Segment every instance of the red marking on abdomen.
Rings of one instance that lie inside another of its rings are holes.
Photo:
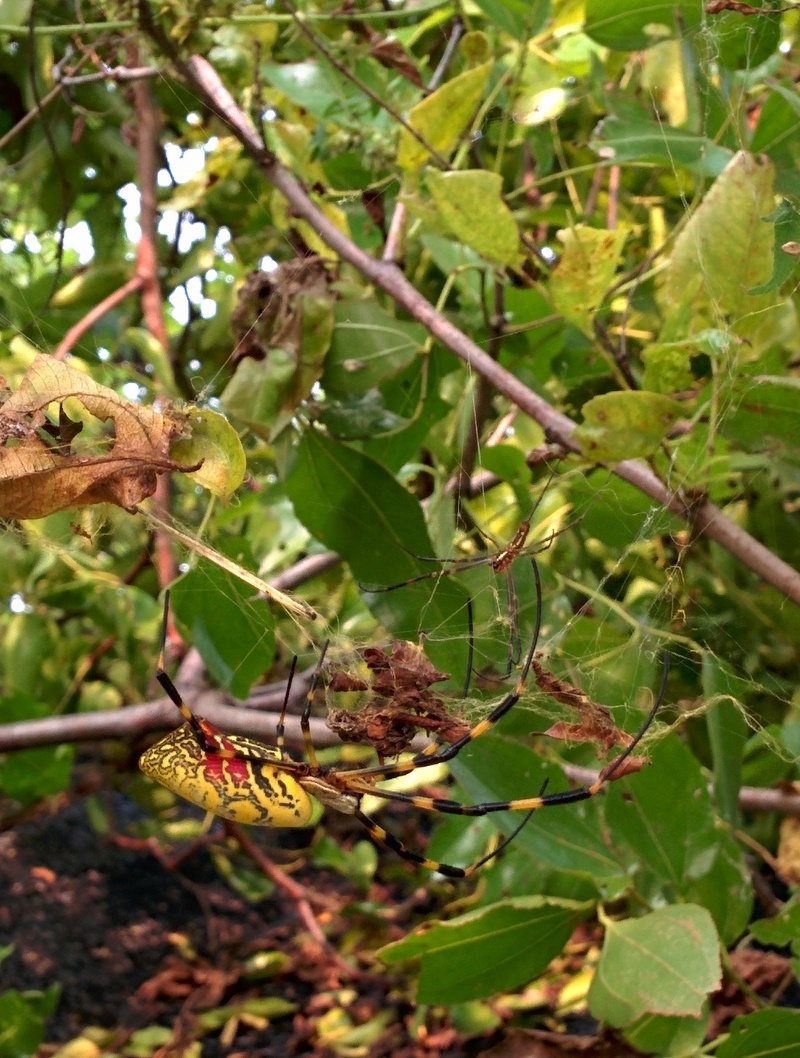
[[[248,762],[237,758],[230,758],[210,753],[205,755],[203,766],[207,779],[216,785],[223,785],[232,780],[238,784],[246,784],[252,775]],[[222,749],[231,753],[237,753],[236,747],[223,735],[215,730],[215,740]]]

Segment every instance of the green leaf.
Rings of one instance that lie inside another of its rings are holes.
[[[203,562],[195,569],[178,580],[171,589],[171,606],[176,619],[188,632],[188,636],[217,682],[239,699],[246,698],[253,683],[272,666],[275,648],[274,626],[275,619],[266,600],[254,598],[252,589],[212,564]]]
[[[751,295],[757,295],[775,290],[787,280],[797,268],[798,258],[796,248],[800,243],[800,214],[787,199],[783,199],[772,213],[761,219],[774,225],[773,275],[765,282],[747,291]],[[790,252],[784,249],[785,245],[790,248]]]
[[[740,703],[746,699],[749,688],[744,680],[737,678],[729,664],[706,651],[702,664],[702,686],[704,699],[709,703],[705,715],[714,766],[714,788],[720,815],[733,827],[739,826],[741,817],[738,805],[743,755],[748,733],[748,725]]]
[[[704,906],[712,916],[723,943],[731,945],[742,935],[752,915],[754,899],[750,867],[744,849],[730,833],[720,829],[716,836],[716,854],[710,869],[699,878],[690,879],[684,890],[685,900]]]
[[[422,960],[418,998],[418,1002],[450,1004],[493,995],[519,986],[535,978],[562,950],[572,933],[589,912],[591,905],[539,897],[523,897],[506,901],[415,932],[402,941],[383,948],[379,953],[384,962],[392,964],[414,958]]]
[[[561,315],[589,336],[594,335],[593,318],[613,280],[627,234],[624,229],[609,231],[577,225],[557,232],[557,237],[564,247],[564,252],[549,282],[548,289],[554,306]]]
[[[397,583],[432,570],[431,564],[418,561],[413,555],[432,556],[432,547],[418,502],[379,464],[353,448],[334,442],[319,430],[308,429],[298,447],[295,461],[286,479],[286,489],[299,519],[323,545],[338,552],[348,563],[356,580],[365,587]],[[441,580],[430,580],[389,593],[377,593],[368,597],[370,607],[397,636],[414,640],[423,628],[429,635],[428,651],[440,667],[454,675],[464,673],[467,649],[466,594],[451,576]],[[398,526],[403,526],[403,537],[398,536]]]
[[[764,1009],[735,1019],[730,1026],[728,1038],[723,1040],[716,1052],[716,1058],[795,1058],[800,1037],[800,1011],[783,1009]]]
[[[326,399],[320,407],[317,418],[327,429],[332,436],[343,441],[375,438],[388,433],[394,433],[404,429],[410,422],[385,408],[382,393],[374,388],[364,393],[345,396],[340,400]]]
[[[619,164],[632,161],[657,163],[667,166],[671,172],[674,166],[680,165],[702,176],[717,177],[731,161],[733,152],[688,129],[670,127],[644,118],[612,115],[602,120],[597,126],[589,145],[604,158]]]
[[[0,23],[6,25],[21,26],[28,21],[32,0],[0,0]]]
[[[44,1037],[44,1025],[46,1018],[52,1014],[57,1006],[61,989],[57,983],[45,992],[21,992],[14,990],[8,990],[0,994],[0,1058],[28,1058],[36,1053]]]
[[[538,861],[561,871],[583,874],[605,885],[619,885],[626,870],[604,838],[596,800],[565,806],[552,806],[536,812],[515,840],[515,845],[525,850]],[[554,767],[548,768],[531,747],[496,734],[485,734],[473,745],[466,747],[451,764],[451,770],[468,794],[471,803],[507,800],[538,795],[546,780],[549,793],[565,787],[563,772]],[[518,813],[499,813],[492,816],[494,824],[508,834],[520,821]]]
[[[243,481],[246,469],[246,457],[239,437],[228,421],[221,415],[207,408],[195,407],[186,411],[186,417],[191,434],[189,438],[181,438],[173,444],[170,453],[172,458],[187,465],[192,465],[202,460],[202,466],[189,477],[222,501],[227,501]]]
[[[706,1036],[709,1022],[708,1003],[705,1003],[702,1017],[670,1017],[655,1015],[645,1015],[624,1032],[625,1039],[641,1053],[664,1055],[696,1055]]]
[[[797,156],[798,132],[800,132],[800,102],[793,84],[788,86],[773,84],[761,109],[750,147],[752,154],[768,154],[775,164],[778,171],[784,178],[793,177]],[[793,189],[790,181],[787,189]]]
[[[526,41],[537,33],[545,26],[550,15],[550,0],[474,0],[475,6],[482,11],[490,23],[517,40]]]
[[[66,744],[61,746],[33,748],[9,754],[0,764],[0,789],[7,796],[26,806],[42,798],[52,796],[66,789],[69,784],[74,758],[74,747]],[[25,719],[32,718],[29,712]]]
[[[774,303],[774,294],[751,295],[746,292],[765,282],[773,271],[773,229],[761,219],[773,210],[774,169],[769,161],[739,152],[723,171],[678,236],[666,268],[659,274],[658,298],[667,320],[690,313],[696,328],[714,324],[723,316],[731,317],[735,334],[754,343],[775,340],[773,315],[764,311]]]
[[[348,299],[337,303],[334,310],[335,323],[321,381],[326,391],[344,395],[364,393],[398,374],[419,354],[426,337],[426,331],[419,325],[400,321],[386,313],[375,300],[368,299]]]
[[[645,6],[638,0],[586,0],[584,31],[599,43],[611,48],[627,51],[645,48],[677,33],[679,24],[682,32],[697,26],[701,19],[701,7],[692,0],[653,0]]]
[[[498,444],[482,448],[480,455],[482,467],[509,483],[527,487],[530,480],[530,470],[527,464],[525,454],[520,448],[510,444]]]
[[[408,116],[408,122],[439,155],[448,157],[455,147],[481,101],[493,63],[487,62],[456,76],[412,108]],[[405,129],[401,129],[397,160],[399,166],[406,171],[417,171],[430,157],[429,151]]]
[[[800,426],[800,383],[797,379],[766,376],[743,375],[737,382],[731,395],[735,406],[720,422],[720,432],[731,441],[748,451],[766,451],[778,449],[794,450]]]
[[[518,263],[521,257],[517,224],[511,211],[502,199],[502,178],[499,174],[481,170],[470,170],[446,173],[431,169],[426,175],[426,184],[442,221],[453,236],[494,263],[512,265]]]
[[[744,69],[751,70],[766,62],[776,49],[780,41],[780,13],[769,11],[770,4],[777,6],[776,0],[767,0],[759,6],[757,17],[744,17],[734,10],[717,12],[714,17],[706,22],[700,44],[714,60],[730,70]]]
[[[625,459],[641,458],[653,453],[665,438],[682,413],[681,405],[664,395],[640,391],[621,391],[594,397],[584,405],[582,411],[584,422],[573,432],[573,437],[580,445],[585,457],[598,462],[615,463]]]
[[[697,354],[704,354],[715,361],[728,354],[734,343],[730,333],[713,328],[709,328],[683,339],[672,342],[655,343],[644,348],[641,355],[646,366],[642,382],[642,389],[660,393],[670,393],[689,388],[695,382],[690,363]]]
[[[640,771],[624,789],[618,784],[612,784],[607,794],[606,820],[615,842],[624,844],[634,851],[637,860],[648,866],[661,884],[674,894],[682,893],[691,878],[700,876],[709,870],[716,854],[717,842],[714,814],[702,770],[693,755],[676,736],[670,735],[652,749],[651,766]],[[680,802],[681,812],[674,810]]]
[[[0,758],[0,789],[6,796],[26,805],[61,792],[69,785],[74,757],[74,746],[64,744],[60,745],[33,748],[10,753]],[[18,721],[28,721],[50,715],[46,704],[30,697],[23,692],[16,692],[0,699],[0,723],[12,723]]]
[[[777,915],[770,918],[761,919],[750,924],[749,930],[755,939],[764,944],[781,947],[797,942],[800,937],[800,900],[796,896],[784,904]]]
[[[364,104],[363,96],[347,79],[342,76],[324,59],[318,56],[301,62],[280,64],[269,62],[262,65],[262,72],[267,81],[282,92],[299,107],[320,119],[325,119],[334,112],[340,121],[350,114],[354,115],[363,110]]]
[[[589,1009],[594,1016],[616,1027],[627,1027],[646,1014],[700,1018],[708,995],[718,987],[721,979],[719,940],[711,917],[705,909],[690,903],[662,908],[639,919],[607,922],[603,951],[588,996]]]

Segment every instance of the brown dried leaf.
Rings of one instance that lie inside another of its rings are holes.
[[[577,708],[581,716],[578,723],[558,722],[542,733],[548,737],[565,741],[600,743],[602,756],[615,746],[626,748],[632,741],[632,736],[619,729],[615,724],[610,710],[605,706],[590,699],[584,691],[557,677],[534,660],[533,669],[537,685],[545,693],[559,702]],[[639,770],[644,762],[644,758],[630,758],[615,774],[615,778]]]
[[[399,690],[410,689],[426,690],[434,683],[449,680],[449,675],[436,670],[427,657],[421,647],[408,641],[393,641],[391,656],[379,647],[367,647],[362,652],[362,656],[368,668],[377,675],[372,683],[372,690],[377,694],[388,697],[394,696]]]
[[[388,69],[398,72],[409,81],[421,89],[425,87],[416,64],[396,38],[388,38],[375,31],[369,31],[370,45],[370,54],[382,65]]]
[[[329,279],[325,265],[319,257],[308,257],[284,263],[272,272],[256,270],[248,274],[238,294],[238,302],[231,315],[231,325],[236,339],[234,359],[237,365],[244,358],[265,359],[271,347],[280,347],[298,354],[302,343],[302,295],[328,296]]]
[[[96,382],[87,375],[52,357],[41,355],[36,358],[17,389],[0,409],[0,516],[14,519],[35,518],[72,507],[107,502],[129,509],[155,491],[157,474],[172,470],[195,471],[200,465],[186,467],[169,458],[171,441],[183,430],[183,418],[179,413],[162,414],[128,400]],[[111,431],[77,452],[72,448],[82,429],[81,408],[100,422],[111,422]],[[50,404],[59,405],[57,425],[48,418],[47,411]],[[72,399],[73,417],[68,415],[62,403]]]
[[[379,646],[366,647],[361,652],[362,660],[374,678],[368,682],[361,676],[348,673],[334,673],[327,684],[332,691],[351,691],[370,690],[375,697],[360,710],[332,709],[328,711],[327,724],[343,741],[371,744],[382,758],[396,756],[408,748],[418,730],[422,730],[442,741],[453,742],[467,734],[470,728],[464,721],[451,715],[442,699],[430,691],[431,684],[450,678],[432,665],[420,647],[407,641],[395,641],[390,654]]]

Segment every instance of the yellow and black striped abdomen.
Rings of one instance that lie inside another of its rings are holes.
[[[148,749],[140,759],[140,767],[146,775],[197,806],[217,816],[247,825],[285,827],[302,827],[309,823],[314,813],[314,802],[292,774],[279,765],[280,755],[276,749],[246,737],[216,734],[214,741],[220,752],[206,752],[198,743],[196,734],[185,724]]]

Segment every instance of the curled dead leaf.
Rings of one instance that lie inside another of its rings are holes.
[[[160,412],[138,404],[93,381],[90,376],[53,357],[41,355],[35,359],[16,390],[0,407],[0,517],[19,519],[36,518],[73,507],[108,502],[129,509],[154,492],[158,474],[168,471],[195,472],[201,464],[183,465],[170,457],[171,443],[184,432],[185,417],[177,411]],[[57,406],[58,422],[51,406]]]
[[[582,690],[561,679],[542,667],[538,661],[534,661],[532,666],[537,686],[547,695],[557,701],[577,709],[581,718],[576,724],[561,720],[542,733],[548,737],[565,741],[599,743],[602,756],[613,747],[620,746],[625,749],[632,741],[632,737],[617,727],[607,706],[595,702]],[[645,758],[629,758],[614,774],[615,778],[637,771],[646,763]]]

